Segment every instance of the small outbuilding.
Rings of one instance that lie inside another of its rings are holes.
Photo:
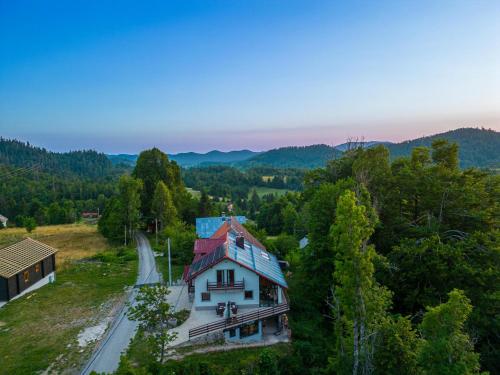
[[[14,298],[44,285],[55,280],[56,261],[55,256],[57,250],[45,244],[30,238],[27,238],[19,242],[4,248],[0,249],[0,301],[8,301]]]

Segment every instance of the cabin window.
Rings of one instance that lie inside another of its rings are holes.
[[[254,335],[258,333],[259,331],[259,326],[258,321],[254,321],[254,322],[240,326],[240,338],[242,338]]]
[[[244,294],[244,298],[247,299],[253,299],[253,290],[246,290]]]
[[[230,329],[229,331],[229,335],[231,338],[236,336],[236,329],[232,328],[234,329]]]
[[[217,281],[217,285],[224,285],[222,284],[234,285],[235,279],[235,273],[234,269],[230,269],[228,270],[217,270],[216,273]]]
[[[211,297],[209,292],[202,292],[201,295],[201,300],[204,301],[210,301]]]
[[[40,264],[39,263],[35,265],[35,272],[39,273],[40,271]]]
[[[24,281],[25,283],[29,282],[29,271],[25,271],[23,274]]]

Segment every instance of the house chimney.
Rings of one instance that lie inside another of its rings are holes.
[[[245,249],[245,241],[244,236],[240,233],[236,238],[236,246],[240,247],[241,249]]]

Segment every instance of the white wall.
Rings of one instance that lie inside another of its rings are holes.
[[[195,293],[194,304],[197,309],[204,308],[215,308],[218,303],[226,303],[229,301],[235,302],[240,307],[255,307],[259,305],[259,275],[236,263],[229,260],[224,260],[213,267],[207,270],[195,278]],[[245,289],[239,290],[210,291],[211,297],[210,301],[201,301],[201,292],[207,292],[207,280],[210,282],[217,282],[216,270],[234,269],[235,273],[235,281],[239,282],[244,279],[245,285]],[[253,290],[253,299],[244,299],[244,293],[245,290]]]

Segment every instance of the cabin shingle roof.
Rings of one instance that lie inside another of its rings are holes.
[[[30,238],[27,238],[19,242],[1,249],[0,250],[0,277],[9,278],[41,261],[57,252],[57,250],[45,244]]]

